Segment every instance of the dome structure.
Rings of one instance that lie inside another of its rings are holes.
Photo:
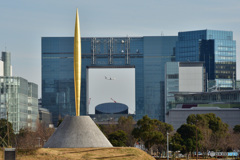
[[[102,103],[104,104],[100,104],[95,107],[95,114],[128,114],[128,106],[124,104],[120,103]]]

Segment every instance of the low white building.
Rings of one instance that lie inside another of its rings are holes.
[[[203,62],[167,62],[165,65],[165,115],[170,109],[175,108],[175,103],[174,93],[179,92],[204,92],[205,90],[205,69],[203,65]]]
[[[220,117],[223,122],[226,123],[232,128],[236,125],[240,124],[240,109],[238,108],[228,108],[210,107],[193,107],[191,108],[177,108],[169,110],[169,111],[166,115],[165,119],[166,123],[171,124],[174,128],[176,131],[182,124],[186,123],[187,117],[191,114],[202,114],[213,113],[218,117]]]

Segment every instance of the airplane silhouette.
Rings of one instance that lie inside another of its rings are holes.
[[[116,78],[109,77],[105,76],[105,79],[108,80],[116,80]]]

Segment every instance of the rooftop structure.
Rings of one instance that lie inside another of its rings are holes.
[[[175,104],[199,104],[197,105],[204,104],[208,104],[208,106],[214,104],[220,105],[219,106],[219,107],[223,106],[223,108],[227,107],[229,106],[227,105],[224,106],[224,104],[230,104],[234,107],[235,106],[236,108],[240,108],[240,90],[225,90],[227,91],[222,91],[204,92],[182,92],[174,93],[175,100]]]
[[[128,106],[124,104],[118,103],[102,103],[104,104],[100,104],[96,106],[95,110],[95,114],[128,114]]]

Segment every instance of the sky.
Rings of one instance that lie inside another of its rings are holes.
[[[87,96],[88,102],[89,114],[95,114],[95,107],[100,104],[107,103],[113,103],[115,100],[117,103],[121,103],[124,104],[128,106],[128,113],[131,114],[135,114],[135,101],[136,103],[135,96],[135,68],[89,68],[87,74],[88,75],[87,82]],[[112,98],[113,100],[110,99]]]
[[[199,1],[193,0],[125,0],[118,1],[114,0],[43,0],[39,1],[27,0],[0,0],[0,51],[11,51],[12,57],[13,75],[22,77],[39,85],[39,97],[41,97],[41,37],[61,37],[74,35],[74,28],[76,8],[78,8],[79,12],[80,25],[82,37],[101,37],[124,36],[144,36],[177,35],[179,31],[186,31],[208,29],[233,31],[233,37],[237,42],[237,61],[239,62],[240,58],[239,54],[240,48],[240,0],[203,0]],[[240,79],[240,74],[237,74],[237,78]],[[237,70],[240,66],[240,64],[237,64]]]

